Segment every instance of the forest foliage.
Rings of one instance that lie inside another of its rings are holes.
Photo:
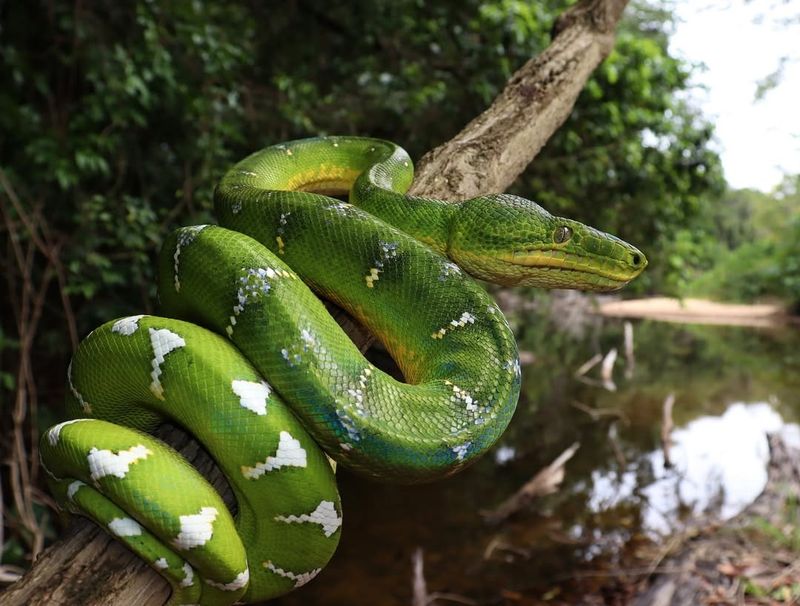
[[[38,213],[59,250],[79,335],[111,316],[153,308],[153,257],[164,235],[177,225],[208,220],[212,187],[228,165],[251,151],[278,141],[317,134],[351,133],[383,137],[406,145],[414,158],[453,135],[492,100],[516,68],[548,45],[551,26],[564,2],[530,3],[513,0],[456,3],[358,2],[335,8],[309,0],[268,8],[258,3],[227,5],[186,1],[159,3],[143,1],[132,3],[27,3],[4,15],[0,50],[6,67],[0,75],[0,155],[6,178],[26,209]],[[678,94],[687,89],[690,67],[667,53],[668,12],[645,8],[630,11],[614,52],[590,81],[571,117],[516,186],[516,191],[561,212],[608,230],[641,246],[650,257],[671,258],[662,252],[674,248],[675,235],[722,186],[718,157],[708,145],[713,129]],[[670,284],[672,267],[654,263],[639,289]],[[67,321],[56,298],[41,333],[63,331]],[[10,338],[14,327],[3,326]],[[34,274],[44,269],[34,262]]]
[[[0,297],[0,392],[3,400],[34,408],[38,396],[43,427],[60,405],[65,367],[78,338],[102,322],[122,315],[155,311],[154,257],[164,236],[177,226],[209,221],[213,187],[228,165],[260,147],[294,138],[324,134],[351,134],[381,137],[401,143],[414,158],[451,137],[491,102],[517,67],[547,47],[555,18],[568,1],[478,0],[428,3],[417,0],[361,0],[337,5],[314,0],[281,3],[159,2],[35,1],[0,5],[0,176],[3,293]],[[693,66],[669,53],[670,11],[660,6],[634,2],[627,11],[613,53],[594,73],[568,120],[514,186],[514,192],[539,201],[550,210],[610,231],[642,248],[652,261],[647,274],[634,285],[634,292],[678,292],[727,250],[709,243],[728,233],[733,254],[746,245],[782,255],[784,265],[796,264],[800,223],[780,221],[785,237],[763,242],[741,232],[732,212],[757,212],[734,195],[720,208],[725,185],[710,123],[687,100]],[[17,554],[30,551],[40,510],[17,502],[11,508],[10,544]],[[779,268],[768,288],[800,298],[797,267],[791,284]],[[33,444],[38,425],[34,422],[23,442]],[[3,423],[12,408],[3,406]],[[712,278],[714,289],[725,281]]]
[[[746,302],[768,299],[778,300],[791,304],[796,312],[800,303],[800,176],[786,176],[779,186],[769,193],[746,189],[728,191],[705,217],[706,223],[704,232],[708,237],[708,243],[701,258],[692,266],[687,265],[687,277],[683,293],[694,295],[709,296],[717,299]]]

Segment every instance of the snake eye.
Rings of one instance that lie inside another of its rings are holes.
[[[567,226],[560,226],[555,229],[553,236],[554,242],[558,244],[564,243],[570,239],[572,235],[572,229]]]

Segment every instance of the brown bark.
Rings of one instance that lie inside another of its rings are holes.
[[[554,30],[555,36],[549,48],[526,64],[512,77],[504,91],[486,111],[471,122],[455,138],[432,151],[422,159],[413,188],[415,194],[454,199],[504,190],[527,165],[569,114],[576,98],[592,71],[610,51],[613,45],[615,27],[628,0],[583,0],[561,15]],[[23,578],[0,595],[2,606],[78,604],[85,606],[116,604],[155,606],[165,604],[170,588],[159,575],[89,522],[79,518],[70,533],[46,551]],[[211,470],[205,476],[219,480],[219,473],[204,453],[179,430],[169,429],[159,435],[170,444],[185,446],[182,450],[192,462]]]
[[[411,193],[444,199],[457,200],[505,190],[533,159],[550,137],[568,117],[579,94],[592,72],[613,48],[616,25],[628,0],[583,0],[569,9],[557,20],[551,45],[540,55],[531,59],[511,77],[505,88],[488,109],[474,119],[454,138],[426,154],[420,161]]]

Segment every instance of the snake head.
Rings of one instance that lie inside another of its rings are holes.
[[[474,277],[503,285],[534,286],[544,288],[561,288],[596,291],[612,291],[621,288],[641,273],[648,264],[645,255],[635,247],[614,236],[572,220],[554,216],[534,202],[513,195],[497,194],[470,199],[461,204],[451,223],[447,252],[450,257]]]

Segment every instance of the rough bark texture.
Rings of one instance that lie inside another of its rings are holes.
[[[614,40],[614,29],[628,0],[584,0],[565,12],[556,23],[552,45],[517,72],[497,100],[452,140],[427,154],[420,164],[413,192],[419,195],[455,199],[504,190],[528,164],[569,114],[578,95],[592,71],[612,49]],[[169,597],[169,587],[163,579],[132,554],[86,520],[77,519],[71,532],[43,553],[26,576],[0,594],[0,603],[4,606],[70,605],[95,606],[113,604],[137,606],[161,606]],[[164,430],[160,435],[166,442],[180,447],[190,461],[208,471],[205,476],[220,481],[220,474],[206,454],[177,429]],[[346,329],[353,336],[352,325]]]
[[[420,161],[411,193],[444,199],[459,200],[482,194],[503,192],[526,167],[569,115],[578,96],[592,72],[614,47],[615,27],[628,0],[590,0],[580,2],[562,14],[555,24],[553,42],[544,52],[529,61],[511,77],[505,88],[488,109],[474,119],[454,138],[426,154]]]

